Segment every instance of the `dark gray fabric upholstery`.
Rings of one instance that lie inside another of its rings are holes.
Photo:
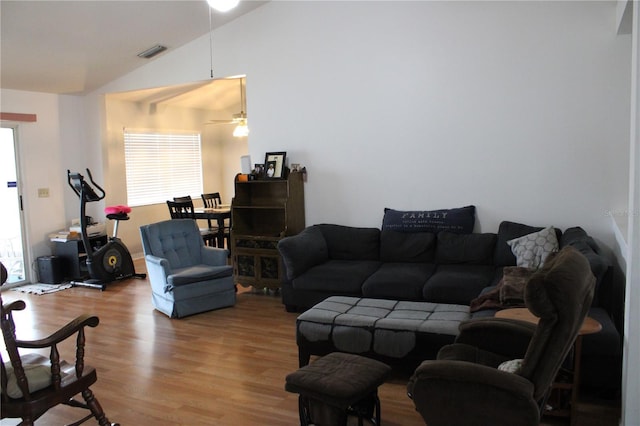
[[[283,254],[282,258],[285,263],[285,269],[289,280],[292,280],[307,270],[314,266],[319,265],[329,260],[327,244],[323,235],[318,226],[311,226],[306,228],[294,237],[285,237],[278,242],[278,249]]]
[[[287,375],[285,386],[286,391],[300,394],[300,407],[301,424],[340,426],[347,426],[347,409],[359,416],[359,424],[362,424],[363,417],[369,417],[374,416],[374,424],[381,424],[379,400],[377,394],[377,387],[383,383],[390,372],[390,367],[380,362],[360,356],[338,352],[334,352],[320,358],[313,363]]]
[[[473,338],[442,348],[436,361],[425,361],[417,368],[408,385],[408,391],[428,426],[455,425],[537,425],[539,421],[539,408],[545,394],[570,350],[590,306],[595,286],[595,279],[586,258],[572,247],[566,247],[550,256],[543,267],[533,274],[525,290],[525,302],[530,311],[540,317],[523,357],[522,367],[514,373],[503,372],[495,368],[502,359],[509,359],[502,354],[492,354],[490,349],[472,345]],[[473,329],[478,334],[483,327],[491,328],[500,323],[495,320],[485,319]],[[454,395],[448,403],[441,394]],[[509,346],[512,340],[496,346]],[[457,339],[463,340],[463,332]],[[476,339],[481,345],[484,339]]]
[[[555,377],[562,363],[570,350],[591,305],[595,287],[595,278],[591,271],[588,261],[582,254],[571,246],[567,246],[560,251],[549,256],[542,268],[532,275],[525,289],[525,302],[530,311],[540,319],[526,354],[520,374],[532,381],[535,387],[534,399],[540,399]]]
[[[376,228],[362,228],[328,224],[317,225],[320,229],[325,238],[329,253],[329,258],[339,260],[379,260],[380,252],[380,230]]]
[[[322,401],[330,405],[345,409],[377,390],[391,371],[390,367],[381,362],[367,358],[347,353],[334,352],[321,358],[310,364],[286,376],[286,391],[298,393],[311,398]]]
[[[460,304],[469,304],[483,292],[500,283],[504,268],[516,266],[516,260],[507,241],[544,228],[506,221],[501,223],[497,235],[492,233],[459,235],[444,231],[438,235],[427,232],[404,232],[324,224],[311,226],[312,230],[285,239],[287,246],[291,240],[291,246],[281,250],[285,272],[281,287],[282,301],[288,311],[300,311],[308,309],[330,296],[336,295]],[[594,312],[603,326],[603,331],[584,338],[583,361],[599,367],[594,369],[583,369],[582,386],[596,386],[605,383],[612,393],[620,386],[621,347],[624,315],[624,280],[616,280],[615,269],[605,253],[600,251],[596,242],[582,228],[572,227],[563,232],[555,228],[560,247],[573,246],[586,257],[597,280],[597,296],[591,306],[602,309]],[[491,316],[495,313],[495,306],[482,305],[480,311],[472,313],[474,317]],[[316,263],[323,258],[323,243],[315,240],[321,236],[327,248],[327,260]],[[492,239],[495,243],[494,248],[489,247]],[[312,234],[313,242],[307,241]],[[422,290],[418,289],[424,279]]]
[[[298,317],[297,322],[297,339],[300,352],[314,352],[308,348],[308,342],[324,342],[324,346],[340,351],[361,354],[371,354],[391,358],[402,359],[412,352],[437,353],[442,341],[439,337],[446,336],[451,343],[457,334],[459,324],[469,318],[468,306],[391,300],[333,296],[318,304]],[[420,348],[419,345],[432,345],[427,348]]]
[[[491,284],[495,276],[495,269],[493,266],[481,265],[438,265],[436,271],[430,279],[425,284],[422,295],[424,300],[440,303],[469,304],[484,288]]]
[[[457,234],[449,232],[439,232],[437,238],[436,262],[439,264],[466,264],[489,265],[493,265],[493,257],[497,239],[495,234],[487,233],[465,234]]]
[[[325,291],[353,294],[360,294],[363,283],[370,276],[380,267],[380,262],[376,261],[360,261],[330,260],[320,265],[315,266],[308,270],[303,275],[299,276],[292,281],[294,288],[298,289],[313,290],[317,290],[321,289]]]
[[[436,234],[429,232],[419,232],[409,233],[383,229],[380,236],[380,260],[384,262],[422,262],[427,263],[433,261],[435,252]]]
[[[436,265],[431,263],[394,263],[386,262],[381,265],[376,272],[366,279],[362,286],[362,296],[369,298],[394,299],[403,300],[422,300],[422,291],[425,284],[435,271]]]

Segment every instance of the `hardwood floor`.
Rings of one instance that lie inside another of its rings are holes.
[[[2,295],[5,303],[18,299],[26,300],[27,309],[15,315],[18,338],[25,339],[43,337],[81,313],[90,313],[100,316],[100,326],[87,331],[87,362],[98,369],[98,382],[92,388],[110,420],[124,425],[298,425],[297,395],[284,391],[285,376],[297,368],[297,349],[295,341],[295,321],[298,314],[285,312],[279,296],[240,287],[236,306],[180,319],[170,319],[152,308],[150,297],[150,288],[146,280],[130,280],[110,285],[105,292],[80,287],[40,296],[5,290]],[[407,376],[393,378],[379,388],[383,423],[387,426],[425,425],[406,394]],[[618,405],[593,401],[582,405],[578,425],[618,425]],[[36,425],[57,425],[77,420],[85,413],[81,410],[58,406],[42,417]],[[73,342],[60,348],[62,356],[68,360],[73,356]],[[137,271],[144,271],[144,265],[136,261]],[[0,425],[16,424],[4,419]],[[564,424],[557,421],[542,424]]]

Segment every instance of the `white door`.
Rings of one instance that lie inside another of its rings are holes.
[[[0,260],[5,266],[9,274],[7,283],[21,283],[27,280],[25,267],[23,229],[20,186],[18,180],[15,128],[4,127],[0,129],[0,207],[0,255]]]

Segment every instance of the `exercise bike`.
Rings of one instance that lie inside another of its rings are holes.
[[[108,219],[115,220],[113,234],[104,246],[95,248],[91,244],[87,230],[86,203],[104,200],[106,193],[93,179],[90,170],[86,169],[87,174],[91,184],[85,180],[84,176],[79,173],[67,171],[69,185],[80,199],[80,215],[81,237],[86,253],[86,264],[90,279],[85,281],[72,281],[71,284],[75,286],[82,286],[104,290],[107,284],[114,281],[132,278],[146,279],[146,274],[136,273],[132,258],[127,248],[117,236],[119,220],[129,220],[128,213],[132,210],[127,206],[111,206],[104,209]]]

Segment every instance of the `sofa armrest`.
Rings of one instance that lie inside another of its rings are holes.
[[[281,239],[278,243],[278,249],[281,255],[286,274],[288,280],[292,280],[300,275],[312,267],[323,263],[328,260],[328,253],[327,244],[321,230],[316,226],[311,226],[306,228],[298,234]]]
[[[167,276],[171,274],[172,270],[168,260],[157,256],[147,254],[145,256],[145,260],[149,281],[154,291],[161,293],[165,293],[165,285],[167,280]]]
[[[407,386],[407,390],[417,409],[429,425],[473,424],[514,425],[537,425],[539,417],[538,405],[533,399],[533,384],[521,376],[478,364],[461,361],[432,360],[422,362],[415,371]]]
[[[483,318],[474,319],[461,323],[459,328],[460,332],[456,339],[456,343],[461,343],[476,347],[483,350],[498,354],[510,359],[523,358],[537,325],[527,322],[501,318],[487,317]]]
[[[211,247],[207,246],[203,246],[201,250],[202,262],[207,265],[211,265],[215,266],[226,265],[227,263],[229,253],[227,249]]]

